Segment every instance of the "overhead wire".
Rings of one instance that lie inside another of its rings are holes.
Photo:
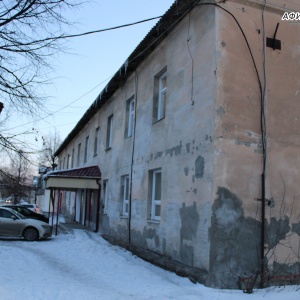
[[[29,122],[24,124],[19,125],[15,127],[7,129],[7,131],[16,129],[17,128],[37,122],[44,120],[49,117],[52,116],[57,113],[69,107],[73,104],[81,99],[93,91],[101,85],[110,79],[113,75],[104,80],[100,83],[98,84],[90,90],[82,95],[78,98],[68,104],[57,110],[53,112],[48,114],[47,116],[43,117],[40,118]]]
[[[115,75],[112,75],[106,79],[84,94],[78,98],[68,104],[64,106],[60,109],[53,112],[44,117],[34,120],[24,124],[19,125],[15,127],[7,129],[7,131],[12,130],[37,122],[42,121],[49,117],[50,117],[59,112],[63,110],[81,99],[85,96],[87,95],[105,82],[112,78]],[[104,32],[105,31],[114,30],[130,26],[133,26],[142,23],[157,19],[163,17],[161,16],[157,17],[155,17],[146,19],[139,21],[126,24],[108,28],[104,29],[96,30],[74,35],[66,35],[63,37],[68,38],[78,37],[91,34]],[[177,23],[183,18],[181,17],[177,19],[149,45],[139,53],[127,62],[129,63],[139,57],[161,38],[161,36]],[[188,10],[179,11],[176,13],[181,12],[187,12],[191,10],[195,5],[192,5],[194,6],[188,8]],[[199,2],[198,0],[197,3]]]

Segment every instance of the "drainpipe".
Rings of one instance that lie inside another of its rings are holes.
[[[52,198],[52,193],[53,189],[51,187],[50,192],[49,206],[48,213],[48,218],[50,221],[50,213]]]
[[[132,183],[133,171],[134,157],[135,143],[136,123],[136,118],[137,102],[138,96],[137,98],[138,86],[138,76],[136,70],[135,73],[135,92],[134,111],[134,120],[133,133],[132,140],[133,138],[132,147],[131,167],[130,174],[130,180],[129,195],[129,199],[128,226],[128,242],[130,245],[131,241],[131,226],[132,206]]]
[[[51,189],[51,193],[52,209],[52,217],[51,215],[52,221],[51,220],[52,224],[52,228],[53,228],[54,222],[54,214],[55,200],[55,196],[56,192],[55,194],[56,190],[55,189]]]
[[[55,234],[57,237],[58,233],[58,225],[59,213],[59,209],[61,198],[60,190],[59,188],[58,193],[59,197],[58,195],[57,205],[56,220],[56,230]]]
[[[96,179],[96,182],[99,188],[98,189],[97,205],[96,208],[96,225],[95,232],[98,232],[99,228],[100,216],[100,202],[101,190],[101,186],[100,179]]]
[[[261,266],[260,271],[261,275],[260,288],[264,288],[265,282],[265,247],[264,249],[265,241],[265,173],[263,173],[262,176],[262,197],[261,216],[261,247],[260,251],[261,261]]]
[[[261,123],[262,145],[263,166],[262,175],[262,191],[261,222],[261,244],[260,255],[261,263],[260,274],[261,276],[260,287],[263,288],[265,287],[265,216],[266,194],[266,187],[267,155],[267,96],[267,83],[266,60],[266,42],[265,19],[265,9],[268,2],[265,0],[264,6],[262,12],[263,37],[263,69],[264,83],[263,90],[261,90]]]

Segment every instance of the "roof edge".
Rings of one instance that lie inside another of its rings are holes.
[[[72,130],[61,144],[54,154],[57,157],[64,149],[75,137],[85,125],[111,97],[126,81],[138,67],[142,61],[144,61],[165,38],[190,11],[198,4],[204,0],[176,0],[144,38],[130,55],[108,83],[104,89],[103,89]]]

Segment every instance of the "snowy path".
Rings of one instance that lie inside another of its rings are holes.
[[[295,300],[300,298],[300,292],[294,287],[282,290],[276,289],[257,292],[251,295],[244,294],[240,291],[221,291],[206,288],[199,284],[192,284],[188,279],[179,277],[174,274],[158,268],[134,256],[121,248],[110,245],[97,234],[75,229],[74,234],[60,235],[50,240],[30,243],[19,240],[10,240],[0,239],[0,274],[1,278],[0,287],[0,300],[64,300],[129,299],[187,299],[232,300],[249,299],[254,300],[271,298],[273,300],[282,299]]]

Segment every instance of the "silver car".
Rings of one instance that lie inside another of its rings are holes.
[[[44,222],[37,220],[32,219],[28,219],[14,210],[8,208],[0,207],[0,236],[13,237],[22,237],[28,241],[34,241],[39,239],[51,237],[52,233],[51,226]]]

